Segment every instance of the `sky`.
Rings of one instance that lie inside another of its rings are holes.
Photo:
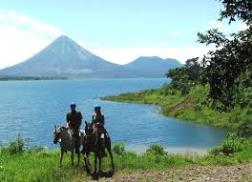
[[[198,56],[200,57],[207,52],[210,48],[197,43],[197,32],[204,32],[211,28],[218,28],[223,31],[228,33],[235,30],[239,30],[243,29],[245,25],[239,22],[234,24],[230,27],[226,22],[218,22],[219,13],[222,6],[218,0],[192,0],[188,1],[182,0],[70,0],[45,0],[41,1],[27,0],[0,0],[0,68],[7,67],[26,60],[44,48],[60,35],[66,35],[81,45],[95,54],[104,58],[109,61],[120,64],[126,64],[141,56],[159,56],[163,58],[174,58],[184,63],[186,59]]]

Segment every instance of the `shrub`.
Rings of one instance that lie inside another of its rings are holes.
[[[217,147],[211,151],[212,154],[217,155],[221,154],[228,155],[233,154],[237,152],[241,151],[242,147],[242,140],[236,135],[232,133],[228,133],[227,136],[226,140],[225,140],[221,146]]]
[[[122,143],[116,143],[115,145],[114,143],[112,150],[115,154],[120,155],[122,155],[125,151],[125,145]]]
[[[24,152],[25,151],[26,139],[22,138],[19,134],[18,137],[15,141],[11,142],[10,143],[5,149],[5,150],[11,154],[19,154]]]
[[[30,148],[29,148],[28,152],[30,153],[34,153],[43,152],[47,150],[47,147],[39,146],[34,146]]]
[[[242,137],[246,137],[247,138],[252,137],[252,121],[246,120],[248,121],[244,121],[240,123],[237,130],[238,130],[238,135]]]
[[[146,151],[147,154],[160,155],[166,155],[167,153],[162,145],[158,144],[154,144],[150,146]]]

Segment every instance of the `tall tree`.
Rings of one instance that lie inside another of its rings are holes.
[[[210,30],[203,34],[198,32],[199,42],[208,45],[213,43],[216,47],[216,51],[210,51],[204,59],[205,64],[207,65],[206,72],[206,78],[210,86],[210,92],[209,94],[212,99],[217,100],[224,104],[225,107],[230,108],[234,106],[237,100],[237,96],[239,91],[238,87],[239,88],[245,79],[246,80],[250,79],[252,70],[251,71],[252,57],[252,25],[251,27],[252,19],[252,0],[222,0],[225,9],[221,11],[220,18],[222,21],[225,17],[229,19],[229,23],[239,20],[247,24],[247,29],[237,33],[233,33],[229,38],[222,33],[215,29]],[[252,87],[251,82],[246,82],[250,84],[244,85],[242,86]],[[249,74],[243,74],[247,72]]]

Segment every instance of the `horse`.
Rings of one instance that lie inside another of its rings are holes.
[[[83,144],[82,142],[83,147],[84,161],[87,173],[90,174],[91,174],[90,165],[88,157],[91,152],[93,152],[95,157],[94,175],[98,174],[97,173],[97,158],[99,161],[99,174],[102,174],[101,167],[102,158],[106,148],[107,152],[108,151],[111,161],[111,176],[114,172],[114,164],[112,152],[111,147],[111,139],[108,133],[109,132],[103,132],[100,136],[98,133],[99,128],[93,126],[95,125],[91,123],[89,123],[85,121],[85,134],[83,140]]]
[[[53,143],[56,144],[59,142],[60,144],[60,151],[61,149],[60,158],[60,166],[62,166],[62,164],[64,153],[68,153],[66,152],[69,151],[71,152],[71,164],[74,165],[74,151],[77,153],[78,157],[78,165],[80,161],[80,152],[75,150],[76,148],[76,140],[73,136],[73,132],[70,128],[62,127],[56,127],[56,125],[55,124],[54,133],[54,139]],[[81,133],[81,136],[85,135],[82,133]],[[81,138],[83,137],[79,137]]]

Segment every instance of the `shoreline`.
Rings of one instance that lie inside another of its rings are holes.
[[[163,146],[165,151],[170,155],[179,155],[183,156],[200,157],[207,156],[211,150],[212,149],[217,146],[209,147],[168,147],[161,145]],[[150,146],[146,145],[147,146],[143,145],[142,146],[129,144],[128,146],[126,143],[125,148],[127,152],[134,152],[139,155],[143,155],[147,150]]]
[[[242,108],[234,108],[234,110],[227,112],[220,112],[208,106],[207,100],[208,90],[208,86],[197,86],[193,87],[189,93],[185,95],[181,95],[180,91],[173,90],[167,85],[157,89],[149,89],[136,92],[123,93],[118,95],[106,96],[99,99],[106,101],[126,103],[154,105],[160,107],[160,113],[164,116],[182,120],[186,122],[194,123],[196,124],[210,126],[218,128],[225,129],[228,131],[232,131],[235,127],[239,121],[234,120],[234,118],[239,118],[236,116],[240,116],[243,120],[244,113],[248,112],[251,108],[240,109]]]

